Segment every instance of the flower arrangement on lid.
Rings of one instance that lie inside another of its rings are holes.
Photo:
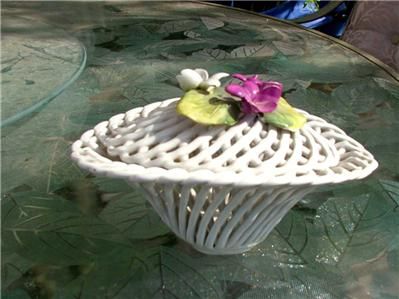
[[[258,75],[247,76],[240,74],[233,74],[232,77],[240,81],[236,83],[229,83],[223,89],[220,79],[231,76],[226,73],[219,73],[209,76],[205,69],[183,69],[176,78],[181,88],[185,93],[181,98],[177,105],[177,112],[182,115],[187,117],[196,122],[206,125],[226,125],[230,126],[235,124],[244,116],[250,114],[256,115],[262,122],[271,124],[277,127],[294,132],[303,127],[306,122],[306,117],[291,106],[288,103],[282,96],[283,90],[283,85],[279,82],[261,80]]]

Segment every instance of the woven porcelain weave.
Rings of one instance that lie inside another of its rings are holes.
[[[213,254],[230,254],[246,251],[266,238],[268,234],[296,202],[315,185],[336,183],[363,178],[375,170],[378,164],[370,153],[359,143],[345,134],[342,130],[320,118],[301,111],[307,118],[307,123],[296,133],[276,128],[258,121],[255,116],[249,115],[233,126],[203,126],[176,114],[176,98],[133,109],[115,116],[83,134],[81,138],[73,144],[72,157],[83,168],[97,174],[122,178],[132,183],[137,183],[146,193],[150,202],[162,219],[177,235],[191,244],[200,251]]]

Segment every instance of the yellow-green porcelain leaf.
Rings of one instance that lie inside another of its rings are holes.
[[[177,112],[182,115],[185,116],[198,123],[206,125],[233,125],[238,121],[239,110],[236,103],[232,102],[224,101],[217,97],[215,92],[209,92],[198,90],[190,90],[181,98],[177,105]]]
[[[262,118],[263,122],[272,124],[277,127],[282,128],[294,132],[303,127],[306,122],[306,118],[303,114],[298,112],[291,106],[288,103],[285,99],[281,97],[279,101],[276,109],[272,112],[268,113],[264,113]]]

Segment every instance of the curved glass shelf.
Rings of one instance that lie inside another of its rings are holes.
[[[77,79],[85,67],[86,57],[85,49],[80,42],[65,31],[45,23],[17,17],[17,18],[5,18],[2,24],[3,35],[2,40],[2,103],[0,127],[6,126],[37,111],[57,96],[68,86]]]

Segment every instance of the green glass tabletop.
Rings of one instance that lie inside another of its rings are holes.
[[[13,115],[26,108],[16,103],[46,98],[39,91],[47,95],[74,76],[78,77],[39,109],[2,128],[2,182],[2,298],[352,298],[398,298],[399,262],[399,117],[399,76],[376,60],[341,42],[291,24],[250,13],[209,4],[185,2],[104,3],[82,2],[6,2],[2,4],[2,22],[14,22],[15,45],[2,44],[3,59],[18,58],[18,49],[31,45],[32,55],[38,51],[41,59],[71,56],[74,67],[65,61],[47,70],[45,62],[31,61],[16,74],[21,82],[4,83],[12,69],[2,74],[3,107]],[[120,180],[93,176],[81,170],[70,159],[70,145],[86,130],[114,115],[145,104],[181,95],[174,77],[182,68],[206,67],[210,72],[257,73],[284,83],[285,96],[292,104],[336,124],[361,143],[374,155],[381,167],[367,179],[336,186],[321,187],[293,208],[263,243],[245,254],[228,256],[207,256],[197,252],[175,237],[161,221],[139,191]],[[59,33],[43,39],[36,24],[44,24]],[[78,75],[83,55],[78,45],[84,45],[87,58],[84,70]],[[33,92],[26,80],[41,82]]]
[[[86,57],[84,49],[79,41],[62,30],[48,24],[14,16],[13,18],[6,18],[2,25],[2,67],[1,71],[2,77],[2,105],[0,126],[6,126],[38,110],[57,96],[80,75],[84,68]]]

